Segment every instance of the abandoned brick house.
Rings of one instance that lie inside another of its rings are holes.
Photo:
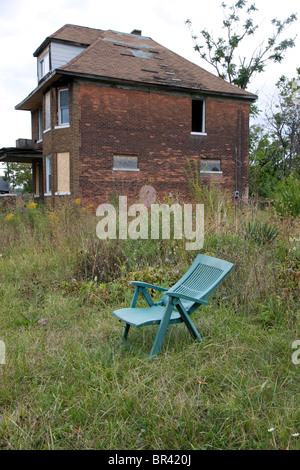
[[[170,193],[188,198],[188,182],[184,171],[188,159],[196,162],[204,181],[217,181],[233,195],[248,198],[249,105],[257,96],[230,84],[181,57],[135,30],[131,34],[101,30],[67,24],[45,40],[33,54],[37,59],[38,86],[15,108],[32,112],[32,144],[20,140],[16,149],[2,149],[2,161],[31,161],[33,168],[33,190],[36,196],[45,199],[71,195],[95,206],[107,201],[111,194],[135,195],[143,185],[150,184],[162,195]]]

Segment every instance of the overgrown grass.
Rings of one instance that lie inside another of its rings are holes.
[[[0,338],[6,344],[6,364],[1,366],[0,387],[0,446],[4,449],[185,449],[300,449],[299,365],[292,363],[292,342],[300,338],[299,274],[300,268],[299,219],[280,218],[270,209],[261,211],[256,207],[235,207],[223,194],[206,192],[205,243],[201,252],[234,262],[235,267],[211,298],[209,306],[195,312],[193,319],[204,341],[203,345],[193,342],[184,325],[176,325],[169,328],[161,355],[156,359],[147,359],[157,330],[153,327],[130,330],[128,345],[120,345],[122,325],[110,314],[113,309],[129,305],[133,293],[128,281],[138,279],[165,286],[172,285],[185,271],[197,253],[186,251],[182,240],[119,240],[101,241],[96,236],[97,217],[74,202],[63,204],[53,212],[39,206],[0,212],[0,297],[1,301]],[[274,240],[262,244],[246,229],[249,221],[254,226],[266,225]]]

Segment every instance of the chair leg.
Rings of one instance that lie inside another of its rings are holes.
[[[166,310],[162,319],[157,333],[150,353],[149,357],[151,357],[155,354],[157,356],[160,352],[166,333],[169,323],[173,309],[173,305],[170,300],[167,305]]]
[[[200,335],[196,328],[195,327],[193,323],[190,319],[189,317],[185,317],[183,320],[187,327],[191,335],[194,340],[198,340],[201,344],[203,341],[203,340]]]
[[[126,342],[128,334],[130,328],[130,324],[125,323],[125,325],[123,329],[121,340],[121,344],[122,343]]]
[[[190,318],[188,314],[179,306],[181,305],[177,305],[177,309],[179,310],[181,317],[183,321],[187,327],[191,335],[194,340],[198,340],[201,344],[203,341],[203,340],[200,335]]]

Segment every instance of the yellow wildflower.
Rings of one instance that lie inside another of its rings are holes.
[[[15,215],[11,213],[5,217],[6,222],[7,221],[10,221],[14,216]]]
[[[53,213],[51,213],[48,215],[48,219],[53,220],[58,220],[57,216]]]
[[[37,207],[37,203],[32,202],[28,204],[27,207],[29,209],[35,209]]]
[[[86,212],[90,212],[88,211],[92,212],[94,208],[94,205],[92,204],[90,205],[89,205],[85,207],[84,206],[84,211]]]
[[[75,200],[75,204],[80,205],[81,201],[81,199],[79,198]]]

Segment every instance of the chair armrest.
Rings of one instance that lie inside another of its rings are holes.
[[[198,299],[184,294],[175,292],[171,292],[167,291],[166,294],[167,295],[172,297],[177,298],[184,300],[192,301],[199,304],[208,305],[208,302],[204,300]]]
[[[168,289],[158,286],[153,285],[148,283],[137,281],[130,281],[130,284],[133,285],[146,288],[150,288],[156,290],[163,291],[167,291]]]

